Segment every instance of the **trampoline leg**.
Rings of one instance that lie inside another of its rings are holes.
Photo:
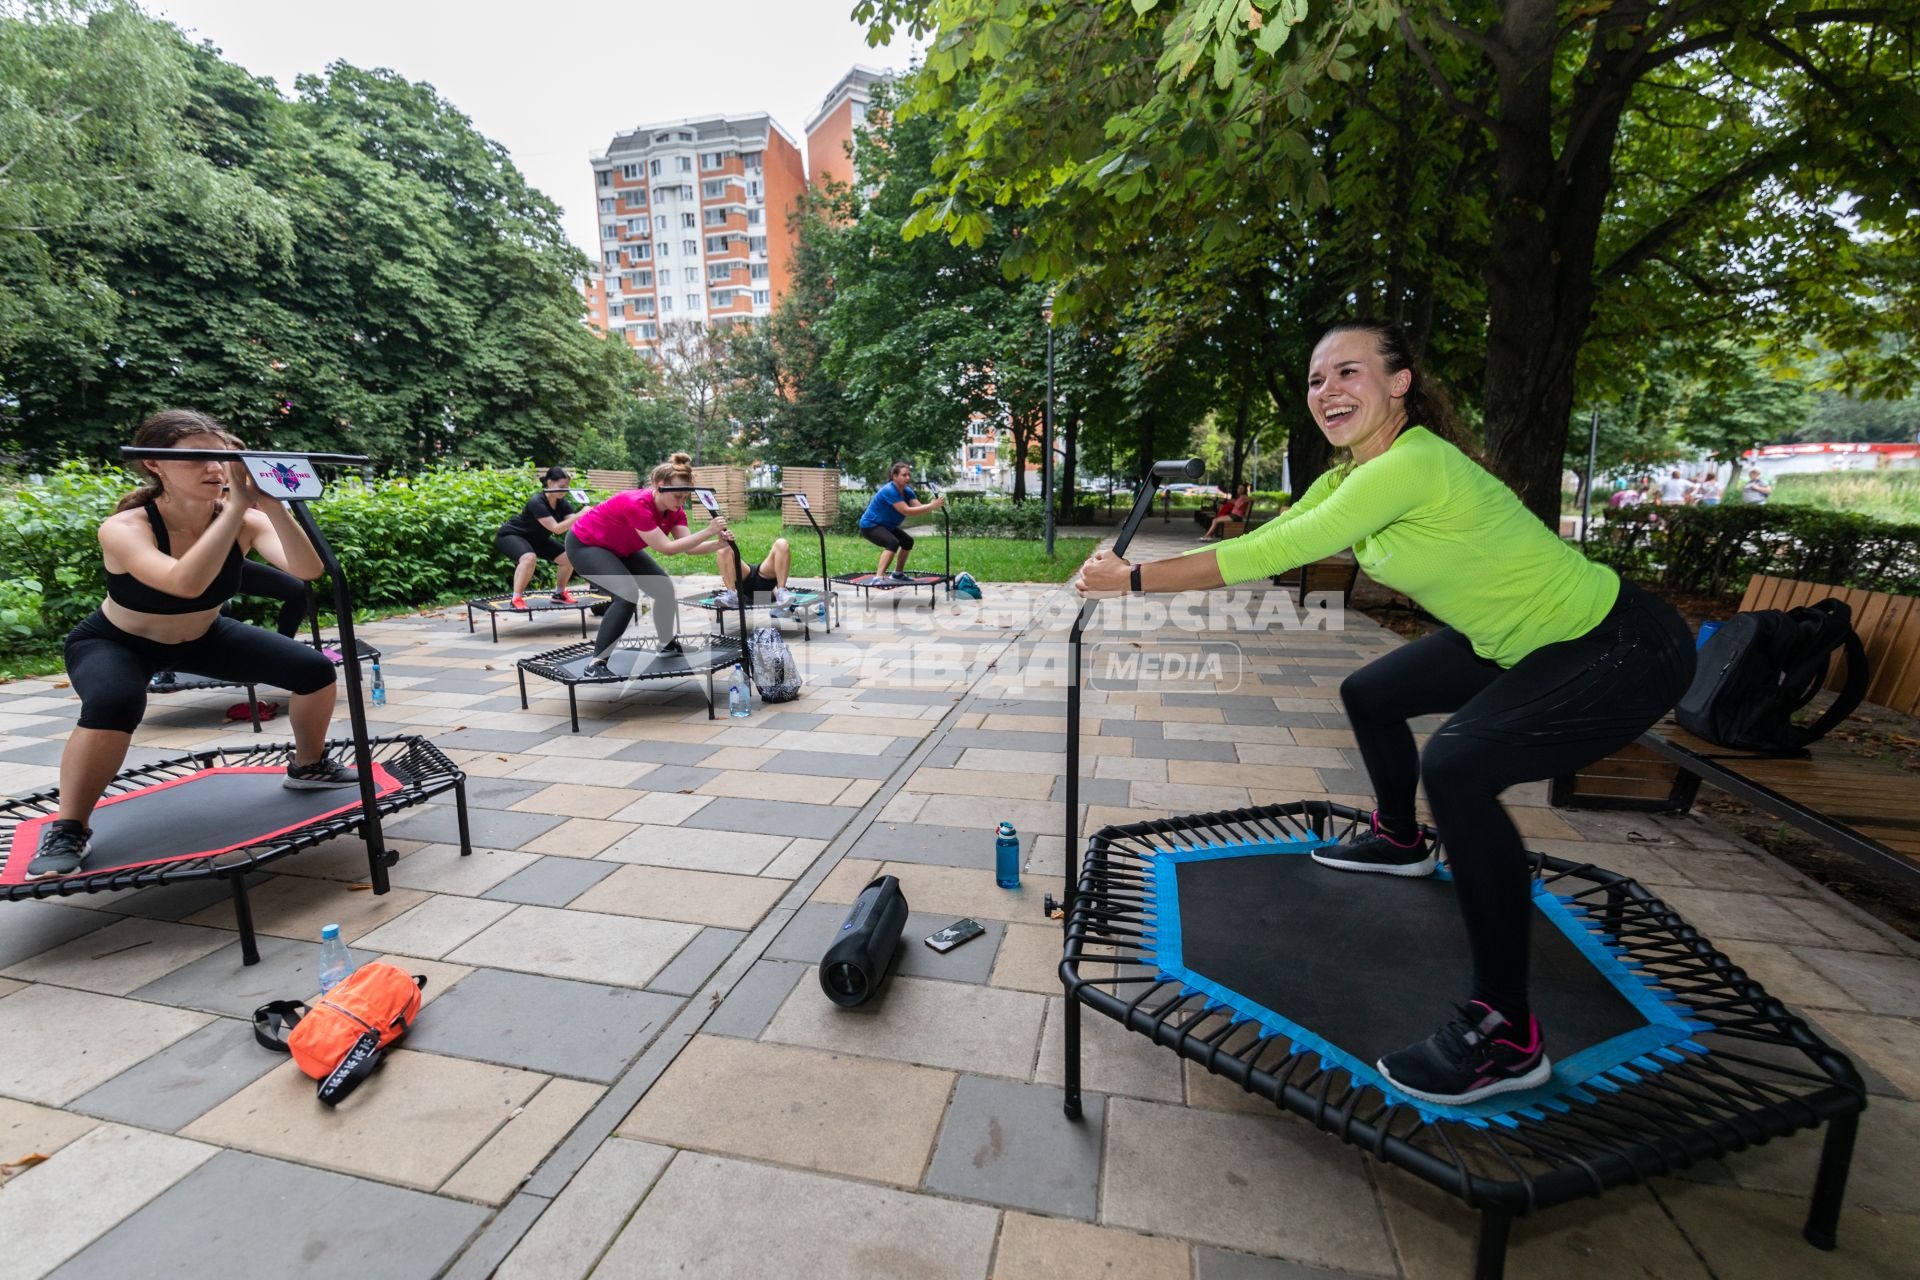
[[[460,842],[461,856],[466,857],[471,855],[471,847],[465,778],[463,774],[455,784],[456,810],[457,823]]]
[[[519,669],[518,678],[521,701],[523,710],[529,708],[527,688],[524,669]]]
[[[497,611],[489,611],[490,624],[493,643],[498,644]]]
[[[1064,1058],[1064,1114],[1068,1119],[1077,1121],[1082,1118],[1080,1033],[1081,1027],[1080,1001],[1069,995],[1065,1002],[1065,1020],[1063,1028]]]
[[[1490,1208],[1482,1210],[1476,1251],[1475,1280],[1500,1280],[1503,1276],[1512,1218],[1507,1211]]]
[[[706,674],[705,688],[707,703],[708,716],[710,720],[715,719],[715,699],[712,670],[710,668]]]
[[[572,725],[572,732],[578,734],[580,730],[577,703],[577,689],[576,685],[568,684],[570,714]]]
[[[257,734],[263,732],[259,711],[259,701],[257,695],[257,687],[253,685],[247,685],[248,704],[253,730]]]
[[[239,932],[242,950],[243,966],[257,965],[260,960],[245,881],[244,871],[229,876],[234,904],[237,928]]]
[[[588,634],[586,621],[588,614],[588,609],[582,608],[579,612],[582,638],[585,639]]]
[[[470,636],[475,632],[474,610],[470,603],[467,607],[467,616],[469,623]]]
[[[1838,1219],[1842,1208],[1858,1124],[1858,1112],[1853,1112],[1829,1121],[1808,1218],[1803,1231],[1804,1238],[1817,1248],[1830,1251],[1836,1247]]]

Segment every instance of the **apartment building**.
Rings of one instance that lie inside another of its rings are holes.
[[[800,146],[768,115],[761,113],[644,125],[614,137],[605,154],[593,157],[606,328],[644,352],[658,354],[661,327],[676,320],[711,325],[770,315],[791,276],[793,254],[787,219],[806,182]]]
[[[849,154],[854,138],[854,131],[866,121],[873,85],[890,77],[892,73],[856,64],[829,91],[819,108],[805,125],[809,181],[818,187],[828,180],[847,183],[854,179]]]
[[[600,270],[590,270],[575,281],[586,303],[586,321],[589,327],[603,333],[609,332],[607,309],[607,286],[605,273]]]

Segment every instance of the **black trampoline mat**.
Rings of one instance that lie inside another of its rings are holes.
[[[1430,1036],[1471,993],[1471,968],[1466,934],[1451,881],[1343,872],[1322,866],[1303,854],[1204,859],[1177,864],[1181,965],[1286,1018],[1367,1063]],[[1558,927],[1535,907],[1531,919],[1531,990],[1534,1011],[1546,1032],[1548,1053],[1556,1060],[1648,1025],[1646,1020]]]
[[[684,601],[691,607],[713,610],[718,613],[734,612],[739,605],[721,605],[715,602],[715,593],[709,593]],[[824,598],[821,592],[789,588],[791,596],[789,607],[801,607],[817,604]],[[749,611],[774,608],[771,597],[747,602],[745,607]]]
[[[888,589],[934,585],[947,581],[947,574],[909,572],[907,581],[899,581],[887,576],[872,573],[835,576],[834,581],[870,589]]]
[[[176,669],[174,682],[166,684],[149,684],[148,692],[161,694],[229,687],[236,688],[245,687],[248,682],[235,679],[223,679],[194,672],[186,668]],[[344,662],[337,637],[323,637],[320,649],[336,667]],[[363,662],[372,661],[383,655],[357,636],[355,642],[357,654]],[[298,637],[307,647],[313,647],[312,637]],[[255,685],[270,683],[256,680]]]
[[[552,598],[551,591],[530,591],[526,593],[527,604],[524,608],[511,606],[512,595],[504,595],[471,599],[466,602],[467,607],[492,612],[504,612],[516,614],[528,614],[541,611],[586,609],[601,604],[610,603],[611,597],[604,592],[590,589],[570,591],[574,598],[573,603],[560,602]]]
[[[361,805],[358,787],[321,790],[292,790],[283,786],[284,766],[249,766],[207,770],[105,800],[94,810],[92,845],[79,874],[201,857],[269,842],[274,837]],[[53,818],[47,816],[19,824],[0,883],[24,884],[26,867],[38,849],[41,835]],[[373,764],[377,795],[384,796],[399,790],[403,784],[380,764]]]
[[[650,648],[616,647],[607,657],[607,664],[617,679],[646,679],[701,676],[715,669],[741,661],[738,645],[708,646],[683,640],[681,653],[663,655]],[[607,683],[605,677],[597,681],[582,678],[582,672],[594,657],[590,645],[585,652],[551,664],[564,681],[583,683]]]

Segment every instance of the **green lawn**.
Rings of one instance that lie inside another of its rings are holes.
[[[952,541],[952,571],[966,571],[982,582],[1063,582],[1070,578],[1098,544],[1090,538],[1057,538],[1055,557],[1049,560],[1039,539],[954,537]],[[754,511],[731,525],[749,559],[763,558],[773,538],[785,535],[793,546],[793,577],[802,581],[819,576],[819,542],[810,526],[781,526],[776,511]],[[879,551],[860,537],[828,532],[825,539],[831,574],[869,571],[876,567]],[[930,532],[923,536],[920,530],[927,527],[922,520],[908,521],[917,543],[908,567],[937,573],[944,570],[945,554],[936,516]],[[662,565],[674,576],[715,572],[713,556],[663,558]]]
[[[1777,505],[1805,505],[1828,510],[1849,512],[1895,523],[1920,523],[1920,469],[1785,475],[1777,480],[1771,502]]]

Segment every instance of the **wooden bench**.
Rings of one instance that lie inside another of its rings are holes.
[[[1908,883],[1920,883],[1920,778],[1893,765],[1866,757],[1829,737],[1813,744],[1805,758],[1766,758],[1722,747],[1689,734],[1669,719],[1624,750],[1550,784],[1549,801],[1557,806],[1687,812],[1703,780]],[[1796,607],[1834,596],[1847,602],[1870,661],[1867,701],[1903,714],[1920,714],[1920,599],[1754,574],[1741,602],[1740,611]],[[1836,689],[1844,676],[1844,660],[1833,662],[1826,687]]]

